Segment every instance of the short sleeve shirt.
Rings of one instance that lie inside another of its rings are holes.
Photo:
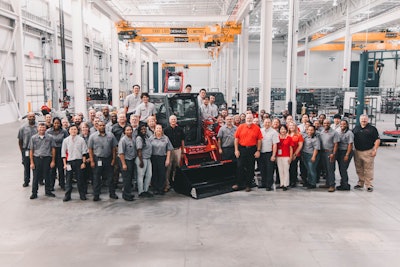
[[[39,136],[39,134],[36,134],[32,136],[29,146],[30,150],[33,150],[33,156],[38,157],[48,157],[52,156],[52,148],[55,147],[55,142],[52,136],[47,134],[43,136]]]
[[[345,131],[347,132],[342,132],[342,131],[339,133],[340,137],[339,145],[338,149],[341,150],[347,150],[348,146],[348,144],[350,144],[354,143],[354,134],[349,130]]]
[[[380,139],[379,134],[376,128],[368,123],[363,129],[361,126],[357,126],[353,129],[355,150],[356,149],[357,150],[363,151],[372,149],[374,146],[375,140]]]
[[[144,103],[139,104],[135,112],[135,114],[139,115],[140,117],[140,121],[145,122],[147,122],[147,118],[152,115],[156,114],[155,106],[153,103],[149,102],[148,101],[147,105]]]
[[[61,157],[66,158],[68,162],[69,161],[80,159],[82,159],[84,155],[88,153],[88,150],[87,145],[85,141],[81,136],[77,136],[73,137],[74,136],[70,136],[66,138],[65,138],[62,144],[61,155]]]
[[[118,154],[124,154],[125,159],[128,160],[132,160],[136,158],[137,154],[136,146],[136,142],[135,137],[131,138],[130,138],[125,135],[121,137],[121,138],[118,145]]]
[[[19,130],[17,139],[22,140],[22,148],[24,149],[28,149],[31,138],[33,135],[37,134],[37,125],[33,125],[25,124]]]
[[[303,147],[302,152],[310,154],[314,154],[314,150],[319,150],[321,149],[319,137],[315,135],[314,137],[311,137],[307,135],[303,137],[304,139]]]
[[[149,138],[147,137],[145,137],[144,143],[143,140],[139,135],[136,139],[136,146],[138,150],[141,149],[142,151],[142,157],[143,159],[147,159],[151,158],[152,152],[152,145],[149,141]]]
[[[262,147],[261,152],[264,153],[268,152],[272,152],[272,148],[274,144],[278,144],[280,140],[279,141],[279,136],[277,132],[273,129],[271,128],[267,128],[269,129],[262,128],[261,131],[263,137],[262,142]]]
[[[284,138],[279,137],[280,142],[279,142],[277,146],[278,146],[277,157],[290,157],[290,147],[293,147],[294,145],[293,141],[291,136],[286,136],[288,137]]]
[[[221,139],[221,143],[222,147],[233,147],[234,145],[235,133],[237,129],[238,128],[234,125],[230,128],[225,125],[221,127],[218,132],[217,137]]]
[[[183,142],[185,140],[185,136],[184,132],[182,128],[178,126],[176,126],[173,128],[170,126],[169,126],[164,130],[164,134],[168,137],[172,144],[174,148],[180,148],[182,144],[182,140]]]
[[[93,149],[93,152],[95,156],[100,157],[107,158],[112,156],[112,152],[113,148],[117,147],[118,143],[115,137],[112,133],[105,133],[104,135],[100,135],[100,133],[96,132],[89,137],[88,146],[89,149]]]
[[[258,140],[262,140],[263,137],[261,133],[260,127],[254,124],[251,124],[250,127],[245,123],[246,124],[241,124],[238,128],[235,134],[235,138],[239,139],[238,140],[239,145],[244,146],[254,146],[257,144]]]
[[[333,150],[334,146],[334,144],[339,142],[340,141],[340,137],[338,132],[335,130],[331,128],[327,131],[324,129],[320,132],[321,148],[322,149],[329,150]]]
[[[48,134],[52,136],[55,141],[56,146],[54,147],[61,148],[63,140],[67,137],[68,137],[68,134],[66,130],[65,129],[61,129],[56,132],[55,130],[54,132],[54,128],[50,128],[45,132]]]
[[[152,147],[152,155],[162,156],[166,156],[167,152],[173,150],[173,147],[170,141],[167,136],[163,135],[162,134],[161,138],[158,138],[154,135],[149,138],[149,142],[151,143]]]
[[[127,96],[124,101],[124,107],[128,108],[127,114],[128,113],[135,113],[136,108],[138,107],[141,102],[141,99],[139,94],[137,95],[131,94]]]

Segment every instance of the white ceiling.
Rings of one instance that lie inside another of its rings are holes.
[[[106,4],[123,18],[129,21],[135,26],[159,27],[166,26],[179,26],[186,27],[203,26],[237,20],[238,12],[243,6],[247,5],[250,13],[250,39],[256,40],[259,39],[260,24],[260,10],[261,0],[147,0],[103,0]],[[299,0],[299,27],[300,31],[306,27],[310,28],[314,25],[320,25],[316,32],[325,33],[329,34],[345,27],[346,11],[345,6],[349,5],[351,10],[350,17],[350,23],[357,23],[361,21],[366,21],[386,12],[396,9],[400,9],[400,0]],[[273,0],[273,30],[275,38],[285,38],[287,34],[289,11],[289,0]],[[399,19],[383,25],[377,25],[367,30],[372,31],[390,30],[395,31],[400,31],[400,16]]]

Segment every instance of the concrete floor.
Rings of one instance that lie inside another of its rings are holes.
[[[400,157],[399,148],[394,146],[380,147],[376,161],[376,179],[374,192],[358,191],[328,193],[321,189],[310,191],[299,188],[282,191],[268,192],[257,189],[249,193],[238,192],[197,200],[171,192],[164,196],[157,196],[151,199],[142,199],[129,203],[122,200],[109,200],[107,194],[103,194],[103,202],[92,202],[92,195],[87,202],[80,201],[75,190],[72,202],[62,203],[63,192],[57,189],[55,199],[44,197],[44,189],[40,187],[38,200],[29,200],[31,187],[23,188],[23,173],[16,139],[19,122],[0,126],[0,147],[3,152],[0,156],[0,170],[2,183],[0,197],[0,208],[3,217],[0,221],[0,266],[60,266],[186,266],[190,267],[207,266],[352,266],[400,266],[400,220],[399,167]],[[393,115],[381,115],[387,120],[378,122],[378,129],[394,129]],[[352,186],[357,183],[353,163],[349,172]]]

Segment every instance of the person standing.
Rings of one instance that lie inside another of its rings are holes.
[[[222,160],[234,160],[235,158],[235,151],[234,147],[235,133],[237,129],[237,128],[233,123],[233,117],[229,115],[228,115],[225,120],[226,124],[222,126],[219,130],[217,135],[218,141],[219,152]]]
[[[290,164],[290,171],[289,169],[290,177],[290,185],[291,187],[295,187],[297,186],[298,178],[298,166],[300,161],[301,155],[301,151],[303,147],[304,140],[302,134],[298,132],[298,128],[295,122],[291,121],[287,123],[289,133],[287,133],[291,136],[293,143],[293,155],[292,160]]]
[[[210,95],[209,98],[209,103],[211,111],[211,115],[214,119],[215,118],[217,117],[219,113],[218,111],[218,107],[215,103],[215,97],[214,95]]]
[[[50,172],[50,168],[55,168],[55,157],[56,153],[55,146],[55,142],[52,136],[46,134],[46,123],[38,123],[38,133],[32,136],[29,144],[30,154],[30,167],[33,171],[33,177],[32,194],[29,199],[35,199],[37,198],[39,179],[44,178],[45,182],[45,195],[49,197],[56,197],[51,191]]]
[[[79,194],[81,200],[86,200],[86,192],[85,183],[87,183],[86,178],[82,175],[83,170],[86,166],[85,164],[88,153],[88,149],[86,143],[84,139],[78,135],[78,125],[71,125],[69,129],[69,136],[65,138],[62,144],[61,151],[61,156],[63,160],[63,166],[66,171],[66,190],[64,200],[62,201],[66,202],[71,200],[72,184],[73,176],[74,174],[77,181],[77,185]]]
[[[280,179],[280,187],[285,191],[287,190],[290,182],[290,172],[289,174],[290,167],[293,157],[293,150],[294,144],[292,138],[288,133],[288,129],[286,125],[281,125],[279,129],[279,142],[277,146],[277,160],[276,158]]]
[[[110,198],[114,199],[118,199],[118,197],[115,193],[115,188],[114,184],[112,180],[113,176],[113,167],[116,162],[117,141],[114,135],[105,131],[105,124],[102,120],[98,124],[98,132],[92,134],[89,138],[88,145],[90,160],[90,164],[93,171],[93,185],[94,197],[93,201],[100,201],[101,185],[101,178],[106,179],[109,187]]]
[[[239,126],[235,134],[234,146],[235,148],[235,155],[237,159],[237,165],[238,171],[237,184],[233,185],[232,188],[234,190],[238,190],[244,187],[246,192],[250,192],[251,190],[252,182],[254,178],[255,159],[260,157],[261,146],[262,142],[262,136],[261,131],[259,126],[253,124],[253,114],[246,114],[246,123]]]
[[[197,95],[198,107],[200,108],[202,106],[204,99],[206,96],[206,91],[203,87],[202,89],[200,89],[198,97]]]
[[[29,144],[32,136],[36,134],[37,134],[37,128],[35,118],[35,113],[31,112],[30,111],[27,115],[27,117],[28,123],[23,125],[19,130],[18,133],[18,143],[21,153],[22,159],[22,163],[24,167],[24,180],[23,187],[28,187],[30,182],[31,175],[30,162],[30,157]]]
[[[316,128],[312,125],[307,126],[307,133],[304,137],[304,140],[302,152],[302,160],[304,163],[307,170],[307,176],[304,182],[303,186],[309,189],[315,189],[317,180],[317,167],[319,159],[320,141],[319,137],[316,134]]]
[[[373,192],[374,166],[374,160],[376,156],[380,143],[380,139],[379,134],[376,128],[370,124],[369,125],[369,120],[367,115],[364,114],[360,116],[360,125],[356,126],[353,130],[354,138],[354,145],[355,149],[354,160],[356,171],[359,179],[358,184],[353,188],[357,189],[361,189],[366,186],[368,192]]]
[[[147,124],[147,121],[148,117],[156,114],[155,106],[153,103],[149,102],[150,97],[148,93],[142,93],[141,96],[142,103],[138,105],[137,110],[136,108],[135,114],[138,114],[142,123]]]
[[[328,188],[328,192],[335,192],[335,164],[336,156],[338,148],[338,144],[340,140],[340,137],[338,132],[330,127],[330,119],[324,119],[323,124],[324,130],[322,130],[319,136],[321,141],[321,149],[320,156],[321,154],[320,160],[322,161],[322,165],[326,174],[326,185],[320,185],[320,188]]]
[[[135,161],[136,165],[137,173],[137,180],[139,197],[153,197],[153,194],[148,191],[152,176],[152,165],[151,160],[152,150],[152,146],[147,135],[147,129],[145,124],[140,124],[138,130],[138,134],[136,140],[137,156]]]
[[[130,121],[130,116],[133,114],[135,114],[136,109],[139,105],[141,103],[140,92],[140,87],[138,84],[134,84],[132,88],[132,94],[128,95],[125,99],[124,104],[125,111],[127,119],[127,121]]]
[[[272,119],[268,118],[264,120],[263,126],[265,126],[261,129],[262,137],[263,135],[261,150],[260,158],[258,160],[258,165],[260,170],[261,178],[261,188],[266,188],[266,191],[271,191],[273,183],[273,176],[275,164],[277,149],[277,145],[279,141],[278,133],[271,127],[271,120]]]
[[[166,135],[164,135],[161,125],[157,124],[155,128],[154,134],[148,139],[151,144],[152,150],[151,160],[152,170],[152,178],[151,182],[154,189],[153,193],[156,194],[163,195],[165,186],[166,178],[166,169],[170,164],[171,151],[174,149],[170,141]]]
[[[121,165],[121,169],[123,181],[123,194],[122,198],[127,201],[134,201],[134,196],[132,192],[132,185],[134,176],[135,168],[135,159],[137,155],[136,144],[136,135],[133,134],[133,129],[131,125],[127,125],[124,129],[124,134],[121,138],[118,145],[118,155],[120,159]]]
[[[339,133],[340,137],[336,160],[338,163],[341,178],[340,185],[335,188],[340,191],[346,191],[350,190],[349,179],[347,171],[351,160],[353,156],[353,150],[354,134],[349,129],[349,125],[346,120],[342,120],[340,123],[341,132]]]
[[[177,118],[174,114],[169,117],[169,124],[164,131],[164,133],[169,139],[174,149],[171,152],[171,156],[170,163],[167,168],[166,173],[166,181],[164,191],[167,192],[170,188],[170,180],[174,181],[176,169],[180,164],[182,155],[184,152],[184,147],[185,135],[183,129],[177,125]]]
[[[52,191],[54,191],[55,182],[56,178],[56,171],[58,174],[59,185],[64,191],[65,189],[65,177],[63,160],[61,154],[61,149],[63,141],[67,136],[68,138],[68,132],[61,127],[61,119],[57,117],[55,117],[54,119],[53,117],[52,127],[48,129],[47,129],[46,133],[52,136],[55,142],[56,153],[55,162],[55,167],[50,169],[50,179],[51,183]]]

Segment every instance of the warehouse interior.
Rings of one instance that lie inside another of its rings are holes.
[[[209,92],[222,92],[230,113],[242,113],[249,109],[279,115],[288,108],[296,118],[308,104],[300,95],[311,94],[320,114],[349,116],[352,124],[356,123],[353,114],[366,112],[383,137],[383,131],[400,130],[400,72],[398,66],[400,54],[400,0],[95,0],[0,0],[0,80],[0,147],[7,152],[0,155],[0,169],[4,183],[0,196],[0,206],[5,215],[0,224],[0,261],[2,266],[228,266],[399,266],[400,222],[399,195],[396,190],[399,156],[397,136],[386,136],[375,161],[376,189],[372,195],[362,191],[337,192],[329,195],[321,190],[309,191],[297,188],[287,193],[276,190],[269,192],[254,189],[251,193],[235,192],[197,200],[174,192],[148,199],[138,199],[132,203],[109,199],[98,203],[73,200],[67,204],[62,201],[63,192],[57,188],[54,199],[41,197],[35,202],[29,201],[30,190],[21,187],[22,170],[16,136],[27,112],[40,113],[42,106],[48,106],[57,114],[82,112],[86,117],[89,107],[108,105],[116,110],[121,109],[134,84],[140,84],[142,92],[161,93],[169,86],[169,75],[180,78],[177,90],[190,83],[195,94],[203,87]],[[349,168],[350,184],[355,185],[358,179],[352,163]],[[365,76],[359,71],[365,66]]]

